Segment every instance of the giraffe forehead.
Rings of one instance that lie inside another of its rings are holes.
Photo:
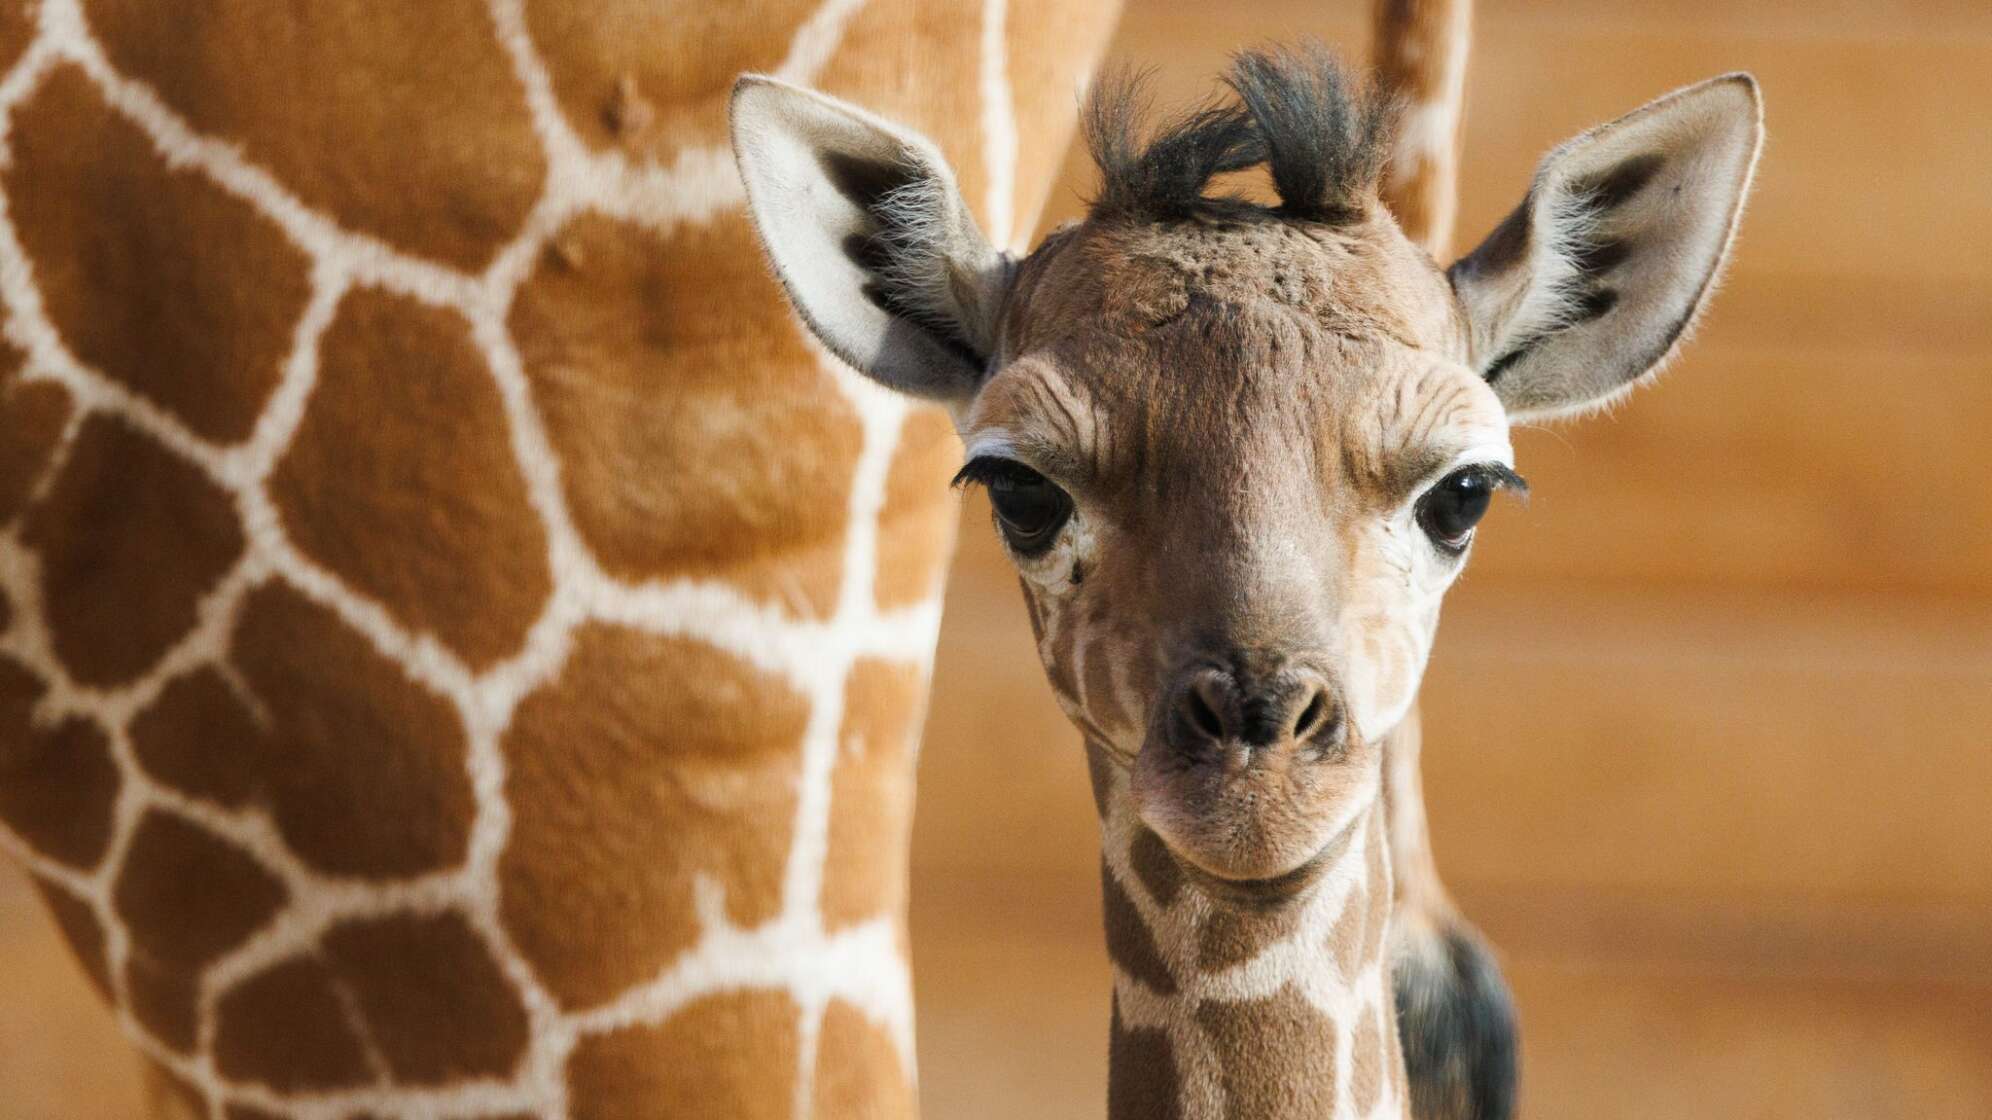
[[[1241,312],[1282,310],[1335,333],[1381,335],[1446,354],[1464,353],[1463,315],[1447,280],[1429,256],[1407,240],[1388,214],[1379,212],[1361,220],[1337,225],[1287,220],[1268,215],[1142,223],[1088,221],[1059,229],[1020,264],[1006,303],[1004,332],[1009,354],[1027,353],[1069,339],[1112,337],[1134,340],[1159,332],[1181,346],[1181,318],[1198,307],[1230,307]]]
[[[1044,470],[1080,481],[1168,483],[1170,477],[1249,475],[1273,489],[1299,479],[1352,475],[1358,484],[1402,485],[1405,471],[1470,443],[1506,444],[1499,403],[1459,361],[1464,355],[1456,302],[1436,267],[1385,216],[1339,228],[1274,220],[1113,225],[1089,222],[1060,231],[1021,265],[1006,315],[1005,364],[972,408],[965,431],[972,446],[983,433]]]
[[[1098,499],[1127,493],[1176,503],[1201,490],[1212,490],[1233,505],[1316,489],[1353,488],[1371,504],[1402,497],[1422,480],[1462,455],[1511,462],[1506,412],[1485,382],[1462,364],[1389,338],[1316,332],[1275,314],[1236,326],[1237,336],[1214,346],[1190,337],[1175,345],[1106,347],[1028,356],[1001,371],[971,410],[964,430],[969,452],[1019,458]]]

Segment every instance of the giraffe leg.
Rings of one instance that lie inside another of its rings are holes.
[[[1414,1120],[1508,1120],[1514,1114],[1519,1052],[1516,1014],[1505,979],[1487,942],[1469,922],[1450,910],[1431,915],[1398,913],[1393,948],[1394,985]]]

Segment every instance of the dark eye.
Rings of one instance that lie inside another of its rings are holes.
[[[1461,468],[1446,476],[1420,498],[1416,514],[1419,525],[1442,551],[1454,554],[1464,551],[1473,531],[1488,509],[1494,491],[1505,485],[1520,484],[1519,478],[1505,468],[1481,465]]]
[[[1014,551],[1027,558],[1047,551],[1071,515],[1073,507],[1069,495],[1038,472],[1015,461],[991,457],[979,457],[966,465],[957,477],[957,482],[981,482],[987,489],[998,525]]]

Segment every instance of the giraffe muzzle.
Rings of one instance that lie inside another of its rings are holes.
[[[1278,880],[1303,866],[1321,850],[1352,797],[1365,787],[1365,767],[1349,763],[1371,760],[1375,753],[1351,734],[1339,690],[1330,676],[1289,659],[1240,654],[1224,659],[1200,659],[1178,672],[1132,768],[1132,789],[1138,814],[1181,859],[1206,874],[1233,881]]]

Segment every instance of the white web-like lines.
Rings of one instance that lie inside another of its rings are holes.
[[[311,259],[310,292],[277,385],[246,442],[224,447],[199,436],[172,414],[78,361],[49,320],[3,194],[0,198],[0,287],[9,338],[28,354],[22,377],[54,381],[70,393],[75,410],[41,484],[57,475],[85,416],[115,415],[192,464],[232,496],[248,542],[241,559],[198,604],[197,624],[137,681],[111,691],[75,683],[54,655],[44,615],[38,558],[10,528],[0,532],[0,588],[15,609],[0,650],[38,675],[49,690],[34,715],[39,724],[80,716],[105,732],[120,779],[109,852],[89,873],[47,859],[2,827],[0,844],[92,910],[101,929],[120,1022],[142,1051],[206,1095],[210,1107],[239,1102],[309,1120],[336,1120],[360,1111],[396,1117],[444,1117],[524,1110],[555,1117],[567,1113],[564,1062],[585,1034],[662,1019],[703,994],[748,987],[786,990],[803,1010],[796,1109],[806,1115],[821,1017],[831,999],[845,999],[887,1030],[912,1072],[912,989],[889,914],[830,935],[818,911],[847,671],[862,656],[929,668],[939,621],[938,599],[881,612],[873,599],[879,505],[907,406],[817,351],[818,361],[862,423],[836,613],[827,621],[799,620],[714,581],[619,582],[603,572],[569,519],[557,461],[504,319],[547,239],[574,215],[589,211],[667,231],[740,205],[742,194],[726,147],[690,148],[662,166],[588,149],[565,120],[527,31],[519,0],[492,0],[493,29],[511,61],[547,163],[545,188],[514,239],[477,275],[410,255],[313,210],[234,146],[199,134],[144,85],[119,74],[93,36],[76,0],[44,0],[34,41],[0,82],[0,161],[11,161],[12,115],[58,65],[76,65],[119,117],[139,128],[170,168],[194,171],[262,214]],[[660,975],[585,1013],[563,1012],[499,922],[497,868],[511,825],[500,740],[520,700],[561,671],[576,627],[589,619],[700,640],[780,677],[811,703],[780,916],[752,930],[728,923],[720,883],[699,885],[705,937]],[[301,422],[318,377],[318,347],[344,296],[357,286],[375,287],[462,315],[499,391],[516,459],[548,541],[554,590],[515,656],[478,674],[428,634],[414,633],[299,551],[284,534],[266,483]],[[264,809],[227,810],[152,783],[135,762],[128,725],[175,677],[213,666],[259,711],[226,660],[229,635],[245,594],[278,578],[322,606],[455,709],[465,730],[475,817],[463,866],[386,884],[324,876],[297,859]],[[314,948],[329,926],[348,919],[446,910],[464,914],[526,1006],[531,1047],[513,1077],[418,1090],[378,1084],[351,1091],[285,1095],[224,1079],[211,1058],[217,997],[241,980]],[[289,906],[247,941],[211,964],[201,979],[196,1056],[183,1057],[153,1039],[131,1016],[123,975],[133,949],[110,896],[139,819],[153,809],[177,815],[255,856],[290,892]],[[1001,0],[991,0],[981,88],[1003,102],[984,113],[991,129],[992,217],[1005,227],[1016,143],[1001,55]],[[807,84],[830,58],[860,0],[827,0],[797,29],[778,75]]]

